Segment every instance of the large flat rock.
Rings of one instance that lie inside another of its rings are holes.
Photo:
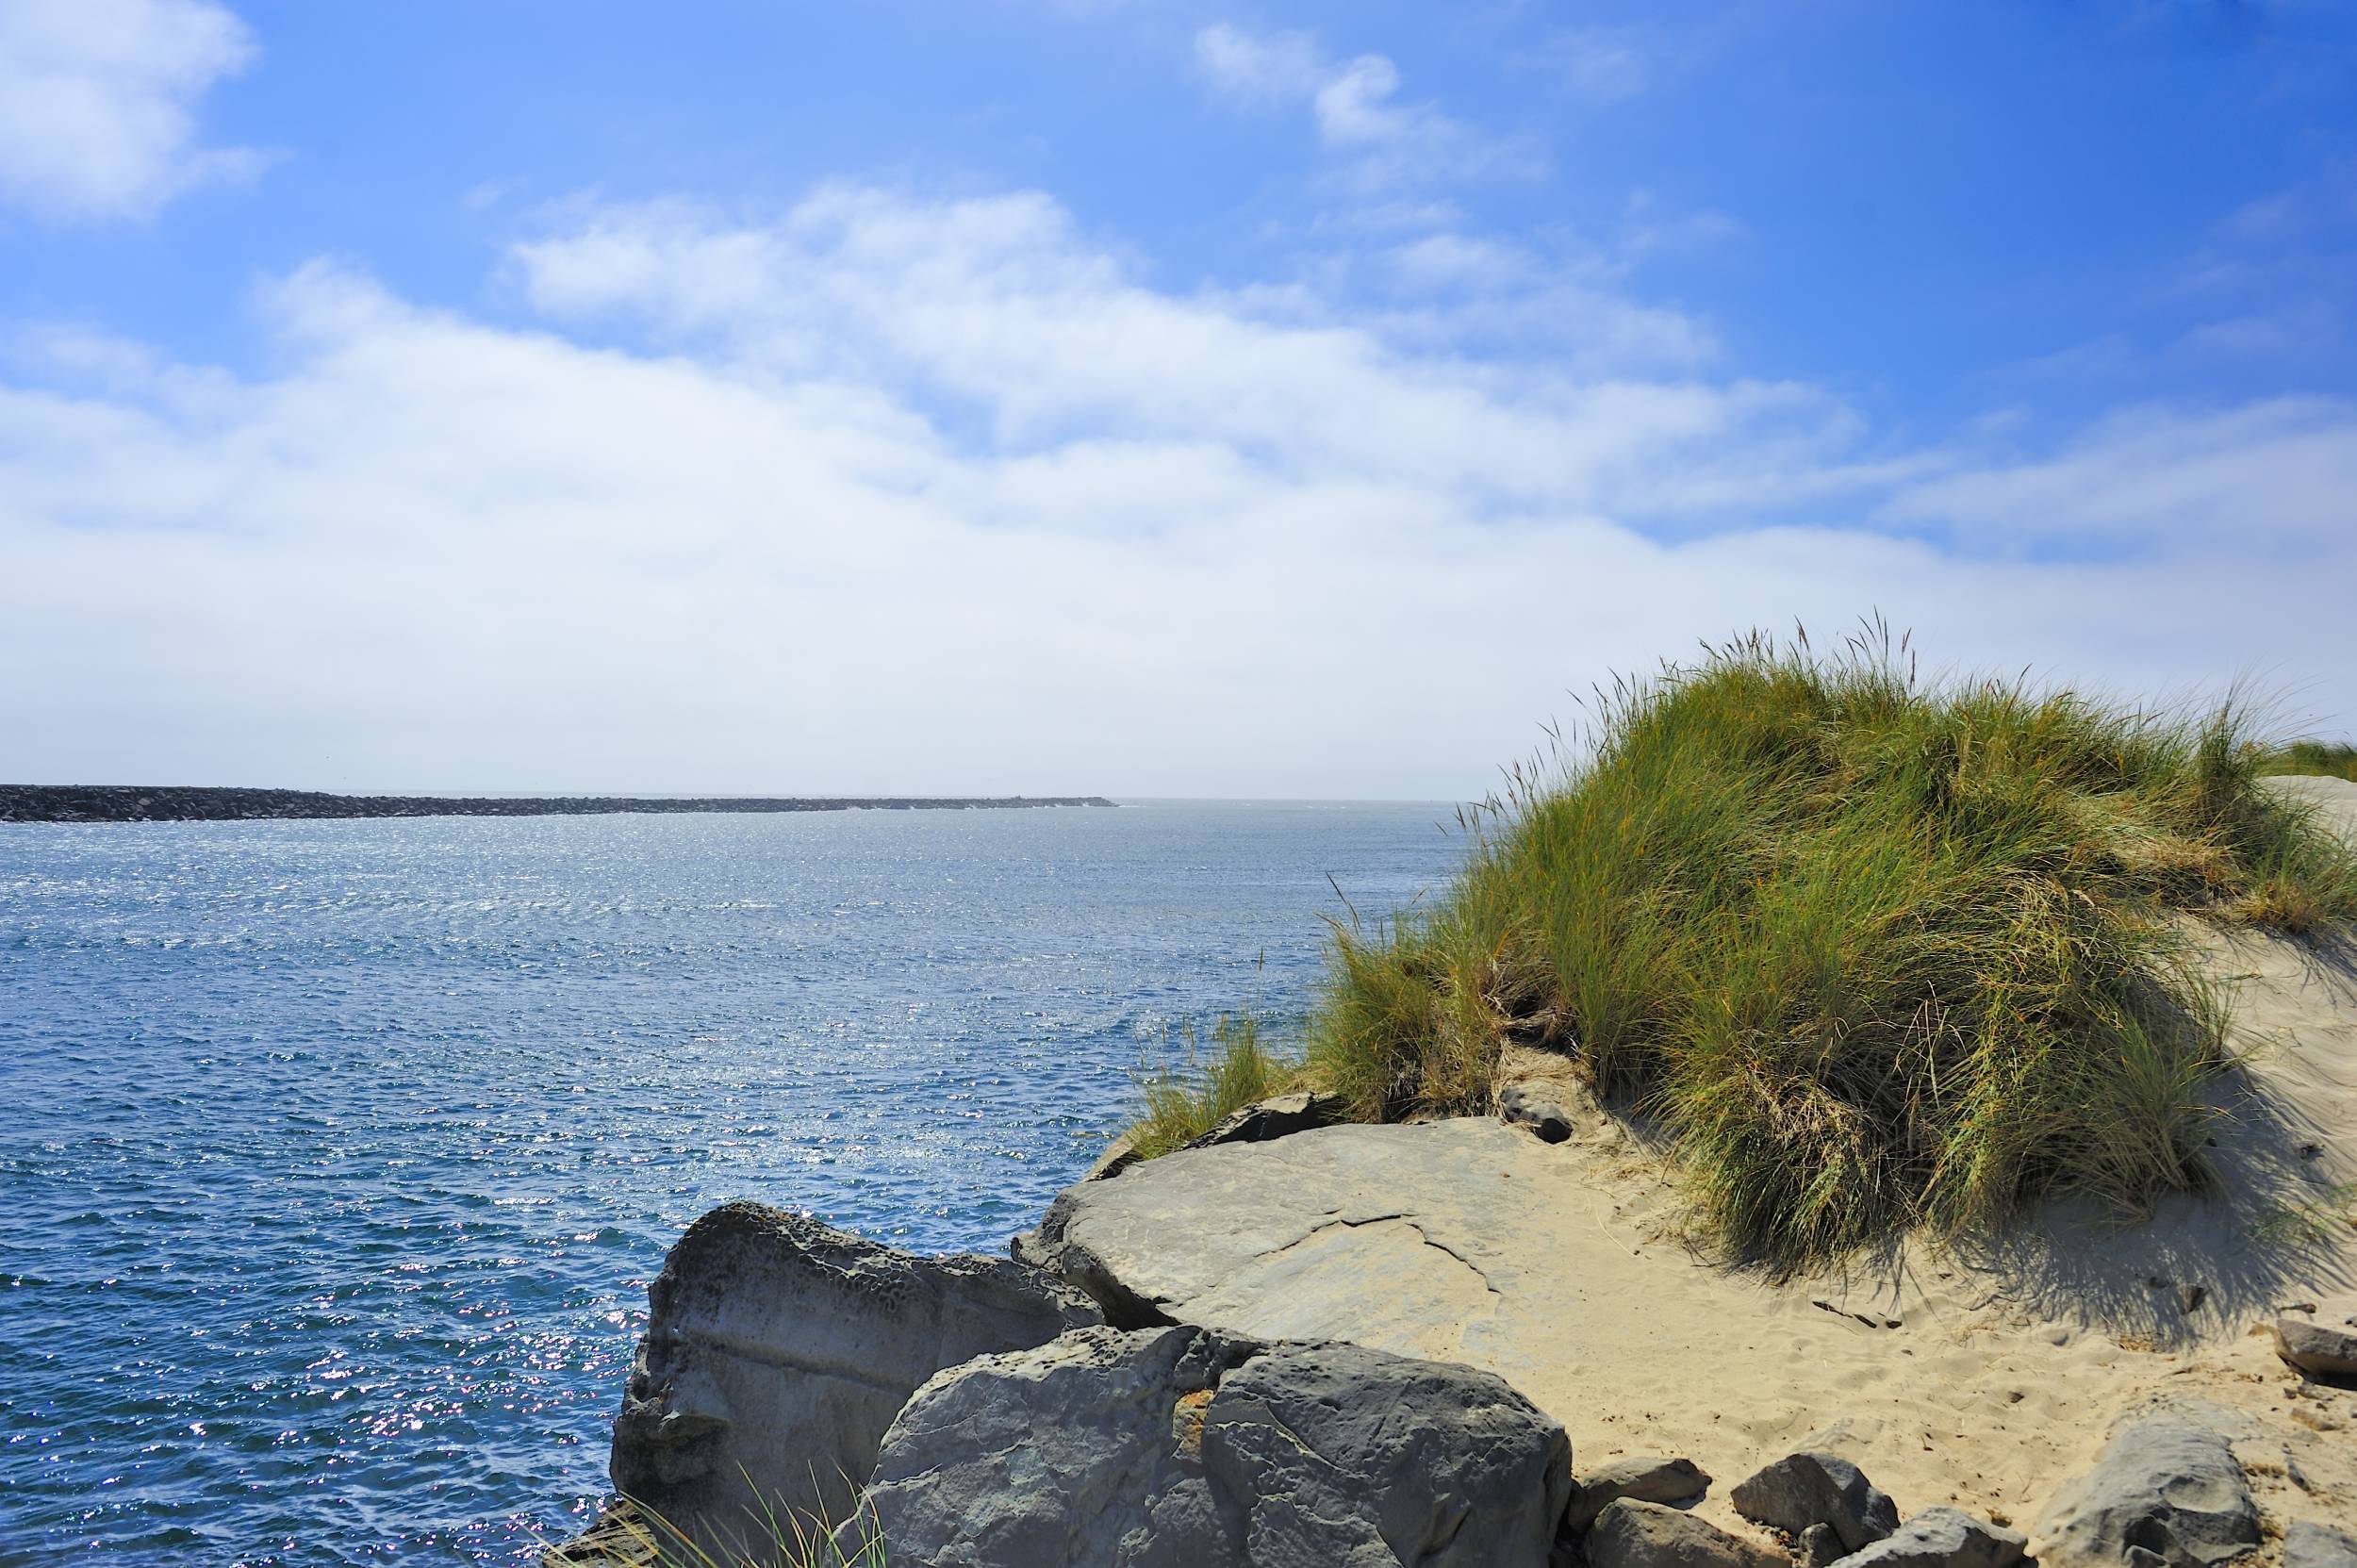
[[[1066,1192],[1020,1249],[1096,1295],[1116,1326],[1182,1323],[1268,1340],[1338,1340],[1492,1371],[1563,1424],[1581,1455],[1598,1466],[1631,1454],[1679,1453],[1718,1476],[1742,1477],[1798,1447],[1824,1447],[1866,1466],[1904,1512],[1943,1501],[1983,1517],[2037,1518],[2057,1487],[2090,1465],[2111,1418],[2160,1393],[2201,1393],[2264,1424],[2322,1495],[2357,1495],[2357,1452],[2346,1444],[2351,1411],[2312,1402],[2313,1427],[2286,1422],[2273,1342],[2246,1332],[2260,1304],[2320,1294],[2341,1278],[2338,1253],[2273,1258],[2236,1242],[2250,1216],[2230,1204],[2172,1200],[2150,1227],[2069,1226],[1982,1254],[1905,1245],[1847,1271],[1780,1282],[1687,1246],[1676,1192],[1640,1139],[1577,1131],[1559,1145],[1485,1117],[1410,1125],[1327,1127],[1263,1143],[1181,1151]],[[2302,1016],[2264,1069],[2346,1072],[2339,1036]],[[2238,947],[2236,958],[2287,999],[2313,982],[2283,944]],[[1694,1511],[1739,1534],[1751,1529],[1718,1488]],[[2299,1162],[2299,1178],[2344,1179],[2331,1155]],[[2185,1315],[2178,1288],[2190,1279],[2208,1287],[2202,1312]]]
[[[1112,1321],[1136,1326],[1171,1321],[1224,1328],[1269,1339],[1345,1339],[1403,1354],[1487,1364],[1512,1354],[1511,1325],[1501,1323],[1501,1295],[1527,1282],[1511,1233],[1499,1220],[1534,1204],[1550,1182],[1547,1148],[1526,1133],[1485,1120],[1465,1119],[1411,1126],[1336,1126],[1261,1144],[1185,1150],[1062,1195],[1027,1247],[1032,1256],[1100,1296]]]

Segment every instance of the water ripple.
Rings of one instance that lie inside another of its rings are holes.
[[[10,1564],[107,1560],[293,1564],[528,1560],[534,1541],[568,1532],[603,1495],[606,1435],[662,1250],[695,1213],[733,1197],[776,1202],[915,1249],[997,1248],[1085,1164],[1124,1112],[1141,1049],[1246,996],[1278,1016],[1307,1005],[1331,872],[1363,911],[1398,903],[1445,876],[1459,850],[1427,807],[1140,806],[1100,811],[58,826],[0,828],[0,1085],[17,1111],[0,1126],[0,1538]]]

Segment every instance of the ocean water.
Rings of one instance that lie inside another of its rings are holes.
[[[1083,1168],[1129,1112],[1138,1063],[1168,1056],[1174,1031],[1247,1001],[1274,1020],[1299,1016],[1318,975],[1323,916],[1387,911],[1444,882],[1463,851],[1447,806],[1130,803],[1121,809],[0,827],[0,1564],[525,1562],[536,1541],[569,1534],[603,1495],[606,1433],[664,1249],[693,1216],[727,1198],[760,1198],[916,1250],[998,1249]]]

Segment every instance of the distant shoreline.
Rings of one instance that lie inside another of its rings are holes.
[[[79,785],[0,785],[0,823],[367,818],[453,816],[512,817],[552,815],[773,813],[862,810],[954,810],[1114,806],[1101,796],[1073,797],[517,797],[354,796],[281,789],[197,786]]]

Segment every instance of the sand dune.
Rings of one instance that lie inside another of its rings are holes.
[[[1047,1243],[1110,1271],[1159,1313],[1272,1337],[1334,1337],[1492,1369],[1566,1425],[1583,1470],[1621,1454],[1686,1455],[1720,1478],[1702,1512],[1739,1530],[1725,1488],[1808,1438],[1854,1459],[1908,1511],[1947,1502],[2035,1532],[2054,1490],[2085,1466],[2118,1416],[2155,1398],[2197,1398],[2217,1407],[2271,1521],[2357,1522],[2357,1394],[2307,1382],[2279,1359],[2264,1326],[2279,1306],[2357,1288],[2357,982],[2348,947],[2226,933],[2204,924],[2188,931],[2231,999],[2243,1066],[2219,1087],[2216,1194],[2170,1200],[2133,1225],[2062,1207],[1998,1241],[1947,1247],[1913,1240],[1837,1275],[1779,1281],[1725,1265],[1688,1240],[1669,1167],[1641,1131],[1593,1109],[1574,1109],[1573,1138],[1551,1146],[1492,1119],[1323,1129],[1268,1143],[1179,1152],[1067,1196],[1042,1230]],[[2357,837],[2357,784],[2305,779],[2284,784]]]

